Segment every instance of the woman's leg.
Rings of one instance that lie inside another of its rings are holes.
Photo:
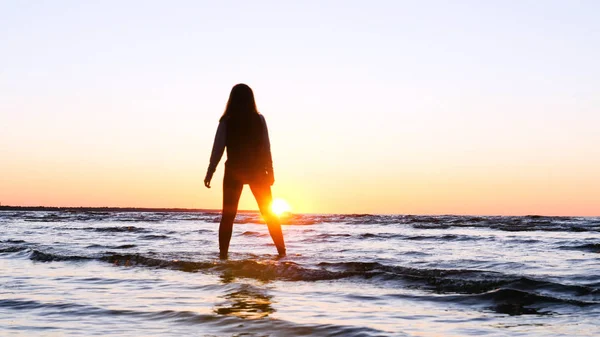
[[[226,173],[223,183],[223,202],[222,215],[219,228],[219,239],[220,259],[227,259],[230,241],[232,234],[233,223],[237,212],[240,196],[244,185],[233,179]]]
[[[251,190],[258,204],[260,211],[268,226],[269,232],[277,249],[280,256],[286,256],[286,250],[281,226],[278,218],[273,213],[270,206],[272,202],[271,186],[264,184],[250,184]]]

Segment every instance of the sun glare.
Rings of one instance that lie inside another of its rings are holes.
[[[291,207],[289,205],[285,200],[279,198],[275,199],[274,199],[271,205],[272,210],[275,215],[280,216],[286,213],[291,211]]]

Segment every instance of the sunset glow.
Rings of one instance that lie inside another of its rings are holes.
[[[291,207],[290,206],[285,200],[278,198],[274,199],[271,205],[271,208],[273,212],[274,213],[278,216],[280,216],[291,211]]]

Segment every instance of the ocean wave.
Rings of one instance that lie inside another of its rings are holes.
[[[73,221],[72,217],[68,216],[53,214],[48,214],[44,215],[34,215],[24,216],[22,219],[26,222],[62,222]]]
[[[173,259],[164,259],[145,256],[141,254],[125,254],[111,253],[109,252],[100,257],[99,260],[110,263],[117,266],[140,266],[172,269],[189,272],[195,272],[212,268],[214,264],[210,262],[204,262],[184,261]]]
[[[596,253],[600,253],[600,243],[590,243],[586,244],[576,245],[571,246],[567,245],[558,247],[561,249],[570,250],[576,250],[589,252]]]
[[[139,253],[129,254],[106,252],[93,256],[65,255],[32,249],[28,259],[42,262],[65,261],[76,261],[96,259],[119,266],[139,266],[170,269],[191,272],[203,271],[225,273],[231,276],[264,280],[313,281],[330,280],[357,277],[390,281],[400,281],[410,287],[442,293],[471,294],[481,294],[501,288],[507,288],[524,291],[541,291],[547,294],[554,294],[558,298],[578,298],[594,304],[600,303],[600,290],[594,287],[578,285],[572,285],[497,272],[465,269],[419,269],[410,267],[385,265],[377,262],[341,262],[337,263],[321,262],[316,267],[306,267],[291,261],[250,259],[242,260],[227,260],[191,261],[148,256]],[[12,248],[4,248],[8,251],[23,251],[21,247],[16,246]]]
[[[36,249],[32,249],[29,258],[30,260],[40,262],[68,261],[72,261],[91,260],[92,257],[81,256],[77,255],[64,255],[60,254],[43,252]]]
[[[432,295],[428,294],[410,294],[404,293],[387,295],[388,297],[399,298],[414,301],[419,301],[442,302],[453,305],[464,305],[476,307],[486,310],[490,310],[497,313],[512,315],[545,315],[554,313],[551,310],[557,306],[571,306],[580,307],[599,306],[600,302],[592,302],[538,293],[532,290],[528,291],[510,288],[511,287],[500,287],[482,293],[474,294],[462,294],[444,293]]]
[[[261,237],[265,237],[270,235],[266,233],[261,233],[253,231],[246,231],[241,234],[243,236]]]
[[[325,233],[321,233],[323,234],[318,234],[313,236],[307,237],[302,240],[305,242],[335,242],[340,240],[345,241],[350,240],[350,238],[354,235],[342,233],[330,233],[332,234]]]
[[[160,234],[147,234],[149,235],[144,235],[139,237],[139,239],[144,240],[156,240],[165,239],[169,238],[169,236]]]
[[[455,241],[464,241],[479,240],[480,238],[478,237],[465,235],[451,234],[445,234],[441,235],[420,235],[408,236],[403,239],[412,240],[434,240]]]
[[[100,260],[120,266],[140,266],[171,269],[189,272],[197,272],[202,271],[224,273],[231,277],[240,277],[249,278],[266,281],[278,279],[292,281],[313,281],[338,279],[359,274],[354,272],[334,272],[325,270],[304,268],[294,262],[274,261],[245,260],[235,261],[203,261],[199,262],[149,257],[139,254],[109,254],[100,258]]]
[[[337,272],[320,269],[305,268],[293,262],[269,260],[241,260],[237,261],[227,260],[194,261],[174,259],[162,257],[151,257],[140,253],[126,254],[111,252],[99,253],[87,256],[75,255],[68,255],[51,252],[44,252],[37,249],[31,249],[24,247],[16,247],[14,248],[4,248],[8,251],[30,251],[28,258],[33,261],[40,262],[61,262],[95,260],[107,262],[117,266],[123,266],[132,267],[137,266],[177,270],[187,272],[197,272],[201,271],[214,272],[226,272],[229,276],[251,278],[261,280],[273,280],[277,279],[293,281],[312,281],[338,279],[362,274],[360,272],[352,271]]]
[[[385,239],[402,238],[406,238],[406,236],[401,234],[387,233],[363,233],[357,236],[361,239]]]
[[[27,247],[23,246],[9,246],[7,247],[0,247],[0,254],[3,253],[12,253],[24,251],[28,249]]]
[[[149,230],[145,228],[138,227],[132,226],[116,226],[114,227],[100,227],[90,228],[88,229],[93,230],[99,232],[123,232],[142,233],[149,232]]]
[[[96,306],[67,302],[44,302],[35,300],[19,299],[0,299],[0,308],[6,308],[16,310],[42,310],[50,312],[59,311],[61,315],[82,317],[83,316],[138,316],[156,319],[165,319],[189,317],[192,316],[198,321],[203,320],[199,318],[204,318],[208,321],[213,321],[219,318],[208,315],[200,315],[185,311],[176,311],[168,310],[153,312],[133,310],[115,309],[108,309]]]
[[[479,237],[464,235],[453,234],[431,235],[409,235],[393,233],[387,233],[364,233],[353,235],[354,234],[338,233],[327,233],[319,234],[314,237],[316,239],[329,239],[344,238],[355,237],[359,239],[369,239],[376,240],[380,239],[384,240],[393,239],[412,240],[416,241],[423,240],[433,240],[456,241],[462,241],[479,240]],[[313,238],[308,238],[305,240],[313,240]]]
[[[79,319],[102,317],[116,318],[121,317],[130,317],[145,320],[156,320],[186,324],[202,324],[203,329],[211,327],[229,335],[239,335],[240,328],[243,327],[243,335],[256,336],[272,335],[277,336],[360,336],[364,337],[379,336],[386,336],[390,334],[372,328],[348,325],[328,324],[302,324],[275,318],[269,318],[268,324],[262,319],[254,319],[237,315],[230,307],[215,308],[216,315],[201,314],[196,312],[183,310],[138,310],[107,308],[98,306],[61,301],[41,301],[26,299],[0,299],[0,308],[12,310],[30,311],[41,311],[45,315],[57,314],[61,316]]]
[[[509,216],[495,216],[472,218],[457,216],[443,216],[439,218],[425,217],[412,217],[407,223],[418,229],[446,229],[454,227],[488,228],[503,231],[515,232],[534,231],[548,231],[557,232],[561,231],[572,232],[584,232],[588,231],[595,232],[600,231],[600,228],[589,219],[575,219],[567,217],[554,217],[532,216],[519,217]]]
[[[567,299],[537,294],[537,293],[508,288],[501,288],[474,297],[478,302],[482,301],[490,301],[494,304],[488,307],[488,308],[498,313],[513,315],[536,314],[534,315],[545,314],[551,314],[552,312],[548,310],[547,306],[553,304],[568,305],[582,307],[600,304],[596,302],[591,303],[572,299]]]
[[[97,244],[91,244],[93,245],[89,245],[85,248],[98,249],[129,249],[137,247],[137,245],[133,244],[126,244],[114,246],[101,245]]]
[[[26,243],[26,241],[18,239],[9,239],[1,241],[0,242],[0,243],[4,243],[19,244]]]
[[[571,306],[580,307],[599,306],[600,302],[592,302],[543,294],[533,291],[528,291],[510,288],[511,287],[501,287],[479,294],[458,294],[422,295],[392,294],[387,296],[394,297],[405,298],[410,300],[443,302],[456,305],[456,304],[473,306],[492,311],[498,313],[512,315],[545,315],[554,313],[551,310],[557,306]]]
[[[473,297],[475,298],[482,299],[487,299],[503,303],[510,304],[531,305],[535,303],[541,304],[542,303],[556,303],[573,305],[578,306],[600,305],[600,302],[589,302],[572,299],[556,297],[548,295],[543,295],[530,291],[508,288],[499,288]]]
[[[420,268],[384,264],[377,262],[321,262],[317,264],[306,265],[284,260],[275,260],[259,256],[242,260],[222,260],[214,259],[197,261],[176,259],[165,256],[152,256],[142,253],[123,253],[108,251],[83,256],[28,248],[20,244],[0,248],[0,253],[28,252],[18,257],[26,257],[33,261],[46,263],[57,262],[83,262],[93,260],[105,262],[121,268],[133,268],[137,267],[167,269],[193,273],[201,272],[219,275],[230,278],[244,278],[268,281],[272,280],[314,282],[319,281],[360,279],[364,282],[393,282],[405,288],[428,292],[423,299],[433,301],[448,301],[465,305],[470,305],[509,315],[542,314],[550,313],[552,306],[563,305],[583,307],[600,305],[600,290],[596,285],[566,284],[547,278],[541,279],[490,271],[471,269],[442,269]]]
[[[133,226],[111,226],[109,227],[63,227],[60,229],[67,230],[76,230],[93,231],[97,232],[118,233],[122,233],[126,232],[133,233],[146,233],[151,231],[146,228],[139,227]]]
[[[288,225],[313,225],[333,223],[356,225],[406,225],[418,229],[445,229],[457,227],[488,228],[504,231],[520,232],[525,231],[555,231],[578,232],[600,232],[600,218],[541,216],[537,215],[525,216],[467,216],[445,215],[434,216],[418,215],[333,214],[329,215],[301,214],[292,214],[281,219],[282,223]],[[20,219],[24,221],[47,222],[84,222],[89,221],[106,222],[151,222],[174,221],[200,221],[208,223],[218,223],[221,217],[219,212],[185,211],[160,212],[142,211],[66,211],[46,211],[4,212],[0,219]],[[243,211],[238,213],[235,222],[239,224],[263,224],[264,221],[258,212]]]
[[[335,237],[352,237],[352,235],[351,234],[341,233],[322,233],[324,234],[319,234],[314,237],[317,238],[321,238],[325,239]]]
[[[535,291],[550,294],[559,300],[572,301],[589,304],[600,304],[600,290],[594,287],[577,285],[571,285],[545,280],[538,280],[521,276],[488,271],[457,269],[421,269],[399,266],[389,266],[374,262],[344,262],[342,263],[322,263],[318,265],[352,275],[361,275],[365,277],[375,277],[386,280],[393,280],[404,281],[406,285],[412,288],[427,290],[439,293],[472,294],[481,294],[504,288],[523,291]]]
[[[456,227],[489,228],[504,231],[559,231],[582,232],[589,231],[596,232],[600,231],[600,221],[596,218],[541,216],[536,215],[528,216],[466,216],[444,215],[437,216],[417,215],[385,215],[363,214],[352,214],[348,215],[331,215],[324,219],[319,219],[324,222],[336,222],[354,225],[408,225],[417,229],[446,229]]]

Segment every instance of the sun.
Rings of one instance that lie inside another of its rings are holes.
[[[280,216],[291,211],[291,208],[289,204],[284,200],[280,198],[275,198],[277,199],[274,199],[271,205],[271,209],[275,215]]]

